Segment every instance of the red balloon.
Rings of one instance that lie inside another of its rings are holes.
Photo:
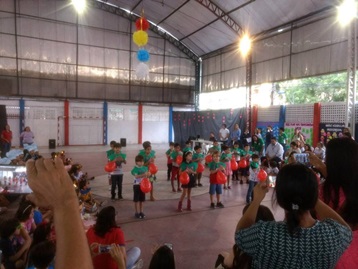
[[[210,154],[205,157],[205,162],[207,163],[211,163],[213,161],[212,154],[211,156]]]
[[[153,175],[157,173],[158,172],[158,168],[154,163],[150,163],[152,164],[149,164],[149,172]]]
[[[225,184],[227,180],[227,176],[221,171],[218,171],[216,175],[216,179],[219,185],[220,184]]]
[[[205,169],[204,165],[202,163],[198,163],[198,166],[196,172],[198,173],[202,173]]]
[[[183,156],[182,155],[178,155],[176,158],[176,163],[180,165],[181,164],[183,160]]]
[[[232,159],[231,162],[231,169],[234,171],[238,169],[239,167],[239,166],[235,159]]]
[[[113,172],[116,168],[116,163],[114,161],[110,161],[112,162],[108,162],[105,166],[104,169],[105,171],[111,173],[109,172]]]
[[[241,159],[239,162],[239,167],[242,168],[246,168],[247,167],[247,163],[246,159]]]
[[[148,30],[150,25],[148,21],[143,17],[142,17],[138,19],[137,19],[135,23],[136,27],[137,30],[141,30],[146,31]]]
[[[152,187],[150,182],[148,178],[143,178],[141,182],[140,183],[140,188],[142,192],[147,193],[151,191]]]
[[[184,185],[188,184],[190,180],[189,176],[187,172],[182,172],[180,175],[180,182]]]
[[[266,171],[265,171],[262,169],[258,172],[257,177],[260,181],[266,181],[267,175]]]

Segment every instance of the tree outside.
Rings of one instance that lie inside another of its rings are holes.
[[[275,94],[280,101],[280,103],[291,104],[302,104],[322,102],[340,102],[346,100],[347,73],[345,71],[344,73],[340,73],[300,79],[281,82],[277,83],[275,89]]]

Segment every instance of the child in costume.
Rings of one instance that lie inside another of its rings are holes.
[[[111,192],[111,198],[113,202],[115,199],[116,190],[116,186],[118,186],[118,199],[121,200],[123,199],[122,192],[123,175],[123,171],[122,164],[126,164],[126,154],[122,153],[121,152],[121,144],[119,143],[115,143],[113,148],[114,152],[114,153],[109,156],[109,161],[115,161],[116,165],[116,169],[111,173],[111,179],[112,183]]]
[[[185,197],[186,195],[187,197],[187,206],[186,210],[191,211],[191,189],[196,186],[195,185],[195,176],[198,164],[197,163],[192,161],[192,159],[193,155],[191,151],[187,151],[184,155],[184,161],[181,163],[180,168],[180,172],[186,172],[189,176],[189,183],[187,184],[182,184],[183,192],[180,198],[178,205],[178,211],[181,212],[182,210],[182,204]]]
[[[174,147],[174,151],[171,153],[170,157],[172,161],[172,175],[171,179],[172,191],[175,192],[176,192],[175,188],[174,187],[174,180],[177,180],[178,183],[177,184],[178,188],[177,189],[178,192],[180,192],[183,190],[180,188],[179,175],[179,167],[181,163],[179,163],[177,159],[179,155],[180,156],[183,156],[183,154],[180,150],[180,145],[179,143],[175,143]]]
[[[154,149],[153,151],[151,145],[152,144],[145,144],[144,147],[144,152],[142,149],[139,154],[139,155],[143,156],[144,162],[144,166],[146,166],[149,170],[149,165],[153,163],[154,165],[155,158],[156,158]],[[150,199],[151,201],[155,201],[154,194],[154,184],[153,184],[156,179],[156,175],[155,174],[151,174],[149,177],[149,179],[151,183]]]
[[[165,155],[166,153],[167,161],[167,181],[169,181],[171,177],[172,165],[172,161],[170,157],[170,155],[174,150],[174,143],[172,142],[169,143],[169,148],[166,152]]]
[[[249,165],[250,158],[252,154],[252,153],[250,150],[250,145],[248,144],[244,144],[244,150],[241,151],[241,159],[246,159],[247,165],[248,166],[239,168],[241,176],[240,183],[241,184],[243,184],[243,179],[247,179],[246,180],[247,185],[249,183],[248,178],[249,174],[249,170],[250,164]]]
[[[239,147],[241,142],[235,141],[233,147],[231,151],[232,156],[234,156],[237,163],[239,163],[240,160],[241,150]],[[238,169],[231,171],[233,172],[232,176],[232,180],[239,180],[239,167]]]
[[[79,197],[80,201],[82,201],[85,208],[85,211],[88,213],[92,213],[96,212],[98,208],[97,205],[100,206],[104,205],[102,204],[104,203],[97,200],[92,197],[91,188],[88,186],[90,185],[89,181],[85,180],[83,180],[79,182]]]
[[[143,204],[145,200],[145,193],[141,191],[140,184],[142,180],[142,179],[149,176],[148,167],[144,165],[144,159],[142,155],[137,155],[135,158],[135,164],[136,164],[132,170],[131,169],[131,173],[134,177],[133,194],[133,200],[135,207],[135,217],[141,219],[145,218],[145,214],[143,212]]]
[[[111,156],[114,152],[114,144],[116,144],[116,141],[112,140],[110,143],[110,149],[106,151],[107,159],[108,160],[109,160],[109,156]],[[111,175],[112,174],[108,173],[108,177],[109,189],[111,192],[111,187],[112,183],[111,179]]]
[[[192,161],[197,163],[197,164],[201,163],[204,158],[204,153],[203,155],[201,146],[198,145],[194,147],[194,151],[195,151],[192,157]],[[195,174],[197,185],[197,186],[202,187],[203,185],[201,184],[202,172]]]
[[[257,176],[259,172],[259,157],[257,154],[253,154],[252,157],[252,162],[250,163],[249,172],[249,186],[246,197],[246,203],[249,204],[253,199],[253,190],[255,186],[256,186],[258,182],[258,178]]]
[[[225,174],[227,177],[227,183],[224,184],[224,189],[231,189],[230,183],[230,179],[232,174],[231,165],[232,154],[231,154],[229,146],[223,145],[222,148],[223,151],[221,155],[220,160],[221,162],[225,163],[226,168],[225,169]]]
[[[210,206],[213,210],[215,207],[214,200],[214,196],[216,193],[216,201],[217,199],[216,207],[221,208],[225,207],[224,206],[221,201],[222,188],[222,184],[219,184],[217,180],[217,172],[220,171],[224,172],[225,170],[225,164],[221,162],[219,162],[220,158],[219,152],[218,151],[214,151],[212,155],[213,159],[213,160],[210,164],[209,162],[210,176],[210,187],[209,191],[210,197],[210,202],[211,202]]]
[[[191,142],[192,141],[188,140],[185,142],[185,146],[182,151],[183,151],[183,155],[184,154],[189,151],[192,151]]]

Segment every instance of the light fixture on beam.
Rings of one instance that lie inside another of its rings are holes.
[[[245,57],[248,55],[251,49],[252,42],[248,34],[245,33],[241,38],[239,42],[239,50],[242,56]]]
[[[85,10],[87,5],[86,4],[86,0],[71,0],[71,2],[77,12],[77,13],[81,15]]]
[[[349,24],[353,19],[357,17],[357,1],[355,0],[344,0],[341,5],[337,7],[338,11],[337,16],[339,23],[343,26],[345,26]]]

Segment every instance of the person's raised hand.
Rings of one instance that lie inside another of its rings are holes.
[[[255,187],[253,191],[254,195],[254,200],[260,203],[264,199],[266,194],[268,191],[268,185],[266,181],[262,182],[259,182]]]
[[[116,261],[118,268],[119,269],[125,269],[126,267],[124,256],[120,248],[117,244],[112,244],[111,246],[111,250],[110,248],[109,253],[114,260]]]
[[[316,155],[312,152],[306,152],[308,153],[309,161],[312,165],[318,168],[322,167],[324,165],[323,162],[319,159],[317,155]]]
[[[28,183],[33,192],[29,197],[35,204],[41,207],[49,207],[54,209],[74,204],[78,204],[78,200],[76,196],[75,190],[70,177],[64,167],[63,161],[59,157],[54,160],[41,158],[35,161],[31,160],[27,161],[26,166],[28,179]]]

